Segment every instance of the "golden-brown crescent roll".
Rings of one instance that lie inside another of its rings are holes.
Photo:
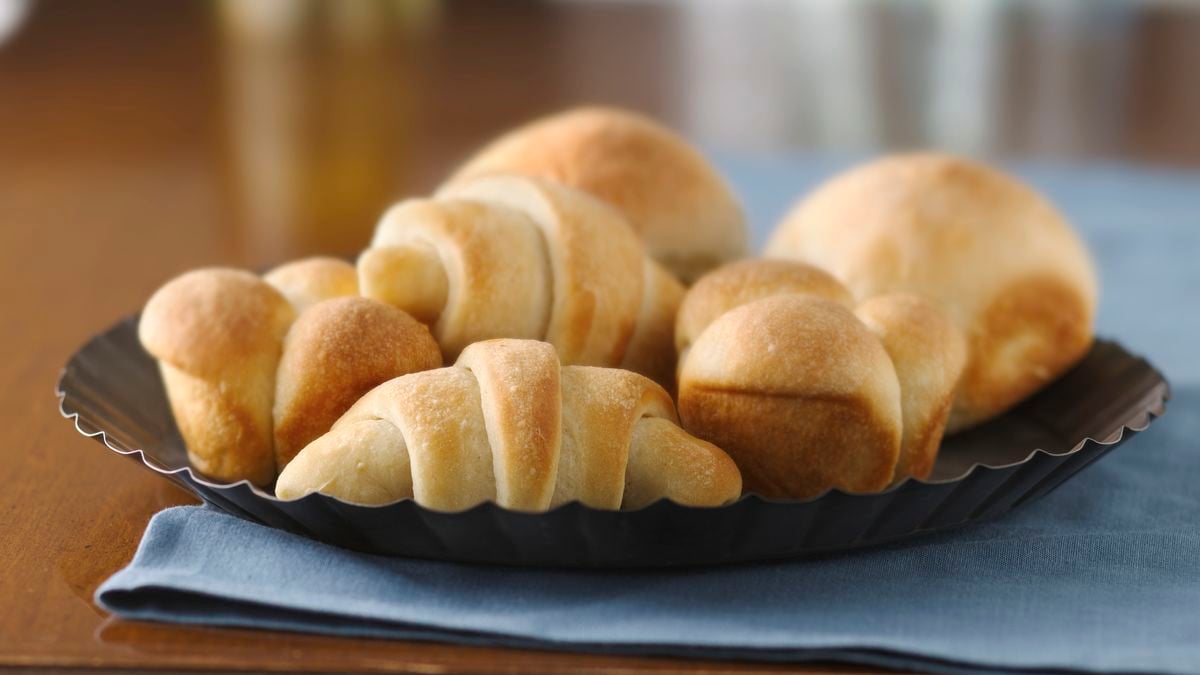
[[[986,166],[951,156],[927,153],[887,157],[835,177],[800,202],[776,229],[765,250],[768,256],[800,259],[831,271],[861,300],[888,292],[910,292],[926,297],[942,308],[967,339],[967,363],[947,427],[953,432],[1002,413],[1064,372],[1084,355],[1091,345],[1098,286],[1087,249],[1060,214],[1043,198],[1021,182]]]
[[[901,390],[892,361],[876,336],[843,305],[821,297],[795,294],[770,296],[750,302],[718,316],[695,340],[680,367],[679,407],[684,429],[725,449],[741,469],[747,490],[769,497],[808,498],[834,487],[860,492],[881,490],[892,481],[900,450],[902,434]]]
[[[441,354],[427,328],[394,307],[360,297],[320,298],[342,294],[346,284],[328,282],[345,273],[333,261],[298,262],[267,274],[275,285],[247,272],[220,268],[191,271],[167,283],[148,301],[139,326],[140,342],[159,362],[171,406],[193,466],[203,474],[221,481],[247,480],[265,487],[300,448],[322,433],[363,393],[380,383],[400,375],[441,365]],[[298,313],[285,294],[306,308]]]
[[[499,137],[463,165],[446,183],[452,186],[484,175],[511,173],[543,177],[586,191],[616,207],[637,230],[652,257],[686,283],[722,263],[744,256],[748,242],[745,219],[729,187],[706,160],[682,138],[644,116],[613,108],[585,107],[542,118]]]
[[[582,366],[560,366],[554,347],[538,341],[505,339],[475,343],[464,350],[455,366],[398,377],[371,390],[325,433],[300,452],[278,477],[276,496],[291,500],[316,491],[358,504],[383,504],[410,497],[428,508],[455,512],[492,499],[507,508],[538,512],[576,499],[599,509],[638,508],[663,497],[690,505],[719,505],[739,497],[742,483],[735,464],[719,448],[679,430],[670,398],[659,385],[630,371]]]
[[[675,361],[670,329],[683,291],[679,283],[646,257],[636,236],[618,212],[585,193],[541,179],[515,176],[493,176],[456,184],[433,199],[410,199],[390,209],[380,222],[370,248],[361,255],[357,266],[363,295],[392,304],[430,325],[447,358],[454,358],[469,344],[491,338],[528,338],[551,342],[564,364],[630,367],[669,386]]]

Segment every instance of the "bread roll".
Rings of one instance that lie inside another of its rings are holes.
[[[911,292],[929,299],[942,308],[967,340],[967,363],[947,427],[953,432],[1002,413],[1064,372],[1086,354],[1092,341],[1098,286],[1087,249],[1058,212],[1044,199],[1019,181],[982,165],[954,157],[931,153],[888,157],[836,177],[802,200],[778,227],[767,245],[767,255],[806,261],[831,271],[861,300],[889,292]]]
[[[311,257],[279,266],[265,274],[262,279],[272,285],[283,294],[298,312],[302,312],[310,306],[324,300],[337,297],[358,295],[357,273],[354,265],[340,259],[325,257]]]
[[[747,234],[743,214],[728,186],[702,156],[679,136],[641,115],[612,108],[590,107],[572,110],[532,122],[498,138],[465,163],[446,183],[452,186],[487,174],[512,173],[548,178],[589,193],[616,207],[638,231],[651,257],[687,283],[710,269],[746,254]]]
[[[681,358],[701,332],[718,317],[730,310],[758,299],[779,295],[800,294],[821,297],[838,303],[848,308],[853,308],[853,298],[843,285],[826,272],[812,266],[797,262],[782,260],[748,259],[725,265],[707,274],[694,284],[689,290],[680,306],[676,322],[675,343]]]
[[[676,338],[680,354],[680,408],[686,429],[726,448],[742,468],[749,489],[777,497],[811,497],[831,487],[868,492],[912,476],[928,478],[935,462],[943,430],[965,360],[965,341],[948,317],[931,303],[913,295],[895,294],[876,297],[854,309],[851,294],[832,276],[814,267],[795,261],[758,259],[734,262],[708,274],[688,290],[678,315]],[[819,300],[807,303],[765,303],[786,298]],[[703,343],[703,353],[693,360],[692,352]]]
[[[891,359],[900,386],[902,423],[901,450],[893,479],[898,482],[911,475],[925,480],[931,474],[956,391],[966,360],[965,339],[946,315],[931,303],[919,297],[906,294],[888,294],[870,299],[856,308],[856,314],[878,338]]]
[[[370,248],[361,255],[357,266],[363,295],[397,306],[430,325],[447,358],[454,359],[468,344],[492,338],[525,338],[551,342],[563,363],[632,368],[670,386],[674,361],[671,326],[683,292],[681,285],[646,257],[635,235],[618,212],[582,192],[541,179],[512,176],[492,176],[455,185],[434,199],[410,199],[390,209],[379,224]]]
[[[253,274],[232,269],[208,268],[188,272],[168,282],[149,299],[139,323],[139,339],[147,351],[158,360],[174,417],[186,444],[190,463],[204,475],[223,481],[248,480],[259,485],[269,484],[276,474],[272,435],[272,410],[276,373],[285,334],[296,312],[280,293]]]
[[[375,505],[410,498],[429,508],[456,512],[492,499],[511,510],[540,511],[576,500],[599,509],[638,508],[663,497],[690,505],[718,505],[738,498],[742,485],[736,466],[721,450],[679,430],[669,395],[650,380],[625,370],[560,365],[553,347],[543,342],[505,339],[475,343],[464,350],[455,366],[403,376],[380,385],[364,396],[325,434],[303,449],[279,476],[275,494],[289,501],[317,491],[356,504]]]
[[[720,315],[696,338],[680,367],[679,410],[685,430],[723,447],[740,467],[747,490],[769,497],[809,498],[835,487],[854,492],[880,491],[892,481],[900,451],[902,435],[901,389],[891,360],[877,337],[842,304],[819,297],[794,293],[757,299]]]
[[[278,469],[282,469],[303,447],[326,431],[360,397],[378,384],[404,374],[436,368],[442,365],[441,353],[427,328],[402,311],[378,301],[352,296],[320,301],[303,311],[287,333],[278,370],[273,410],[275,455]]]
[[[324,431],[365,391],[400,374],[441,366],[440,351],[426,328],[396,308],[362,297],[320,298],[345,291],[345,283],[327,283],[339,273],[333,261],[301,261],[267,274],[281,289],[248,272],[226,269],[205,269],[189,272],[167,283],[148,301],[139,326],[140,341],[160,365],[171,406],[193,466],[203,474],[220,481],[248,480],[260,486],[269,485],[295,452]],[[285,293],[305,308],[298,315]]]

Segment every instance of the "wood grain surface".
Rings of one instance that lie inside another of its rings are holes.
[[[0,667],[175,670],[479,672],[768,671],[780,668],[755,664],[607,657],[128,623],[108,617],[90,599],[97,585],[127,562],[153,512],[195,500],[172,485],[80,436],[58,414],[53,388],[61,366],[87,337],[138,308],[161,282],[189,267],[226,263],[257,268],[315,252],[352,255],[365,245],[378,214],[396,197],[428,190],[465,153],[492,134],[529,117],[580,101],[605,101],[635,107],[695,132],[732,126],[697,113],[686,55],[695,51],[695,19],[674,5],[638,3],[360,3],[351,11],[300,1],[298,16],[276,16],[243,3],[88,2],[37,3],[0,49],[0,299],[9,325],[0,338]],[[1115,118],[1116,134],[1084,134],[1067,154],[1183,164],[1200,162],[1194,77],[1200,21],[1158,7],[1128,21],[1127,104]],[[817,132],[784,128],[761,138],[781,150],[802,150]],[[1018,129],[996,152],[1038,153]],[[902,128],[882,144],[909,144],[928,140]],[[906,105],[891,88],[878,105]],[[1082,57],[1067,48],[1059,56],[1068,67]]]

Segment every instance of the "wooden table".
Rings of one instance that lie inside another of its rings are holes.
[[[690,55],[727,36],[711,32],[724,21],[675,6],[495,3],[311,5],[281,15],[266,4],[145,3],[84,2],[37,5],[0,51],[0,297],[11,327],[0,335],[0,614],[0,666],[106,670],[155,669],[482,671],[773,670],[762,665],[590,656],[140,624],[109,618],[90,599],[98,584],[128,561],[150,516],[166,506],[193,502],[194,498],[77,434],[58,414],[52,388],[63,362],[86,337],[138,308],[158,284],[186,268],[215,263],[258,268],[315,251],[351,255],[365,245],[377,215],[396,196],[429,190],[452,164],[489,135],[530,116],[582,100],[602,100],[647,110],[716,144],[835,148],[847,130],[821,128],[821,121],[764,127],[750,144],[727,105],[696,106],[721,97],[722,82],[697,77]],[[1017,64],[988,109],[1004,123],[979,146],[983,152],[1028,154],[1045,146],[1053,157],[1118,157],[1185,165],[1200,162],[1200,101],[1194,76],[1200,21],[1156,8],[1131,16],[1116,39],[1124,48],[1121,90],[1107,114],[1077,118],[1070,139],[1041,144],[1034,141],[1079,108],[1055,112],[1053,101],[1031,118],[1012,112],[1041,85],[1024,84]],[[911,113],[918,98],[885,81],[867,97],[887,124],[869,124],[875,142],[890,145],[952,143]],[[1046,37],[1023,29],[1001,37],[1002,63],[1021,61],[1029,43],[1045,47]],[[905,53],[906,22],[884,31],[872,62],[887,64]],[[1082,54],[1067,48],[1039,66],[1088,70],[1094,44],[1083,38]],[[754,55],[764,69],[787,57],[768,51]],[[883,31],[894,17],[870,15],[861,21]],[[1093,19],[1068,16],[1067,29]]]

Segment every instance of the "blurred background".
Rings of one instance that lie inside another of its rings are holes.
[[[382,208],[399,196],[427,191],[478,144],[516,123],[578,103],[605,102],[642,110],[677,128],[719,156],[870,153],[883,149],[938,147],[989,158],[1062,162],[1125,161],[1173,166],[1200,165],[1200,4],[1179,2],[932,0],[888,3],[768,0],[667,2],[619,1],[252,0],[215,2],[0,0],[0,227],[12,229],[6,263],[37,265],[21,252],[56,246],[64,219],[85,230],[91,213],[130,221],[131,228],[97,228],[104,238],[130,236],[129,245],[187,250],[186,263],[224,262],[260,266],[316,251],[350,255],[363,248]]]

